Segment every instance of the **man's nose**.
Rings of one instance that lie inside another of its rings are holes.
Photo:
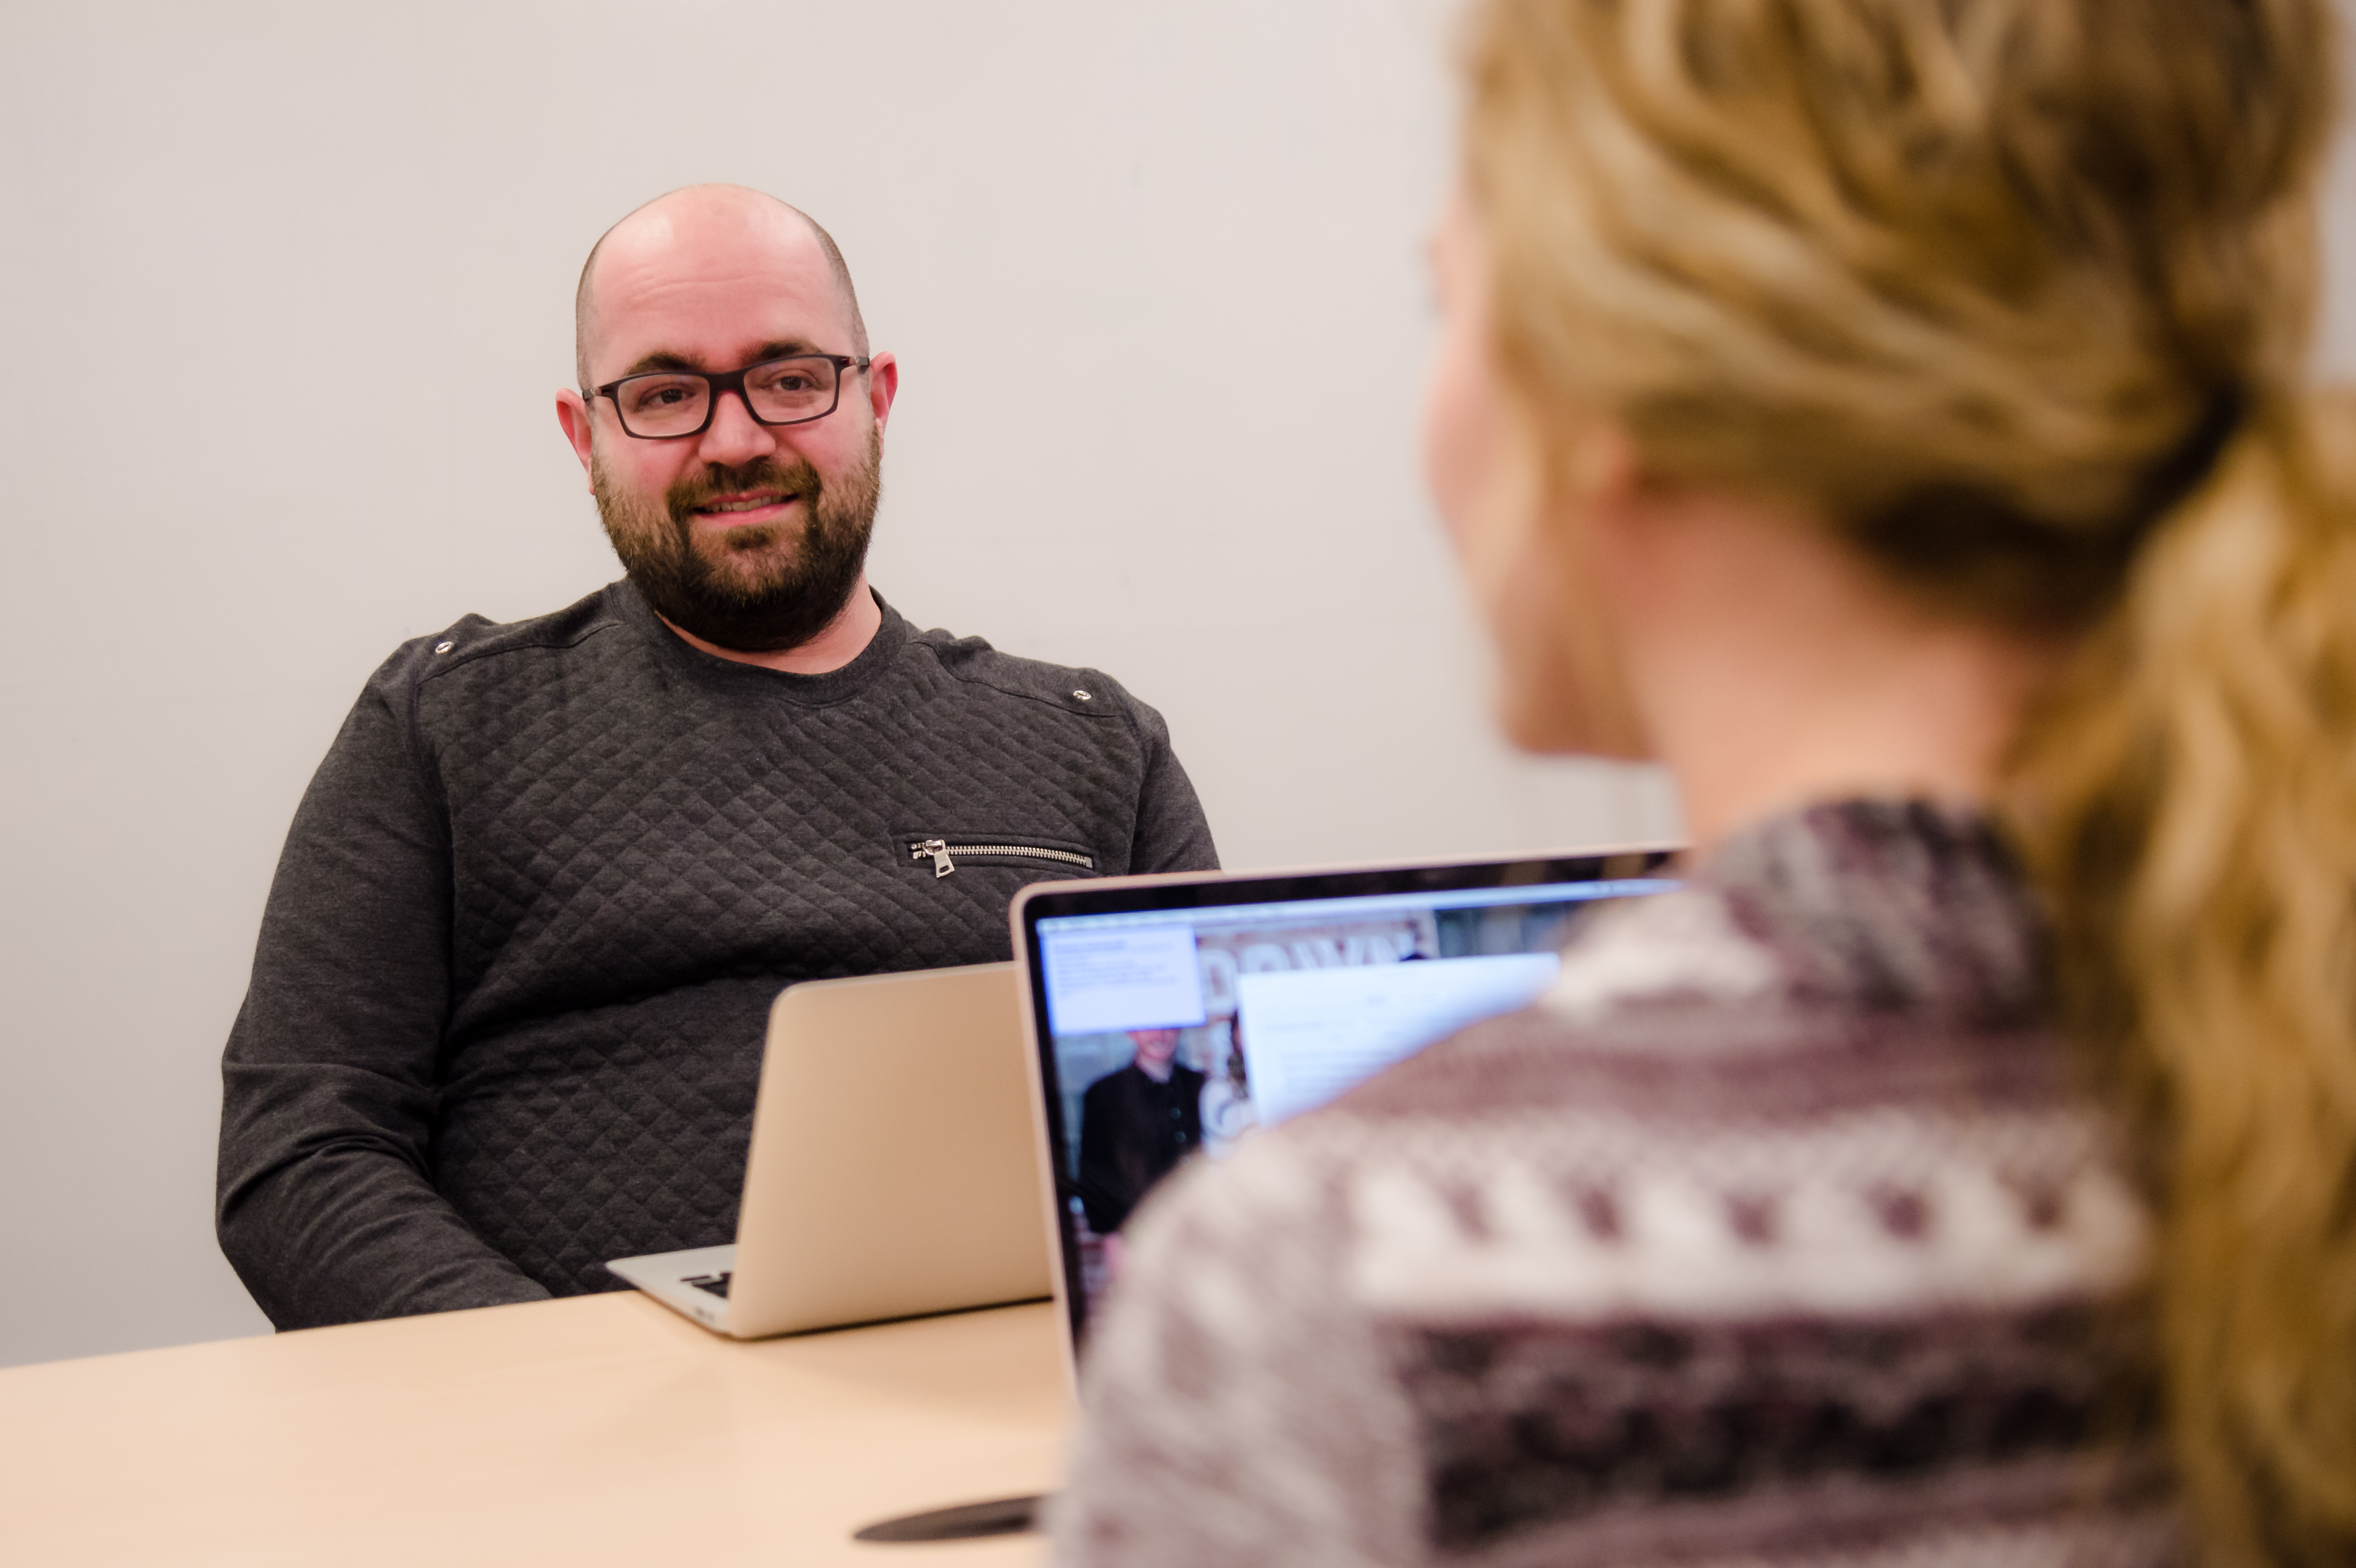
[[[754,419],[741,391],[734,390],[719,393],[711,425],[701,437],[699,456],[711,463],[733,467],[755,456],[776,453],[779,444],[773,431]]]

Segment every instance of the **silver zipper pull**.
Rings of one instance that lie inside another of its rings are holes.
[[[911,846],[911,859],[922,859],[928,855],[933,859],[937,880],[949,875],[955,869],[946,840],[935,837]]]

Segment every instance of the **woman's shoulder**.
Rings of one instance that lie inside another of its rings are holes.
[[[2044,933],[2033,902],[1999,833],[1982,816],[1917,802],[1857,801],[1813,807],[1766,821],[1730,841],[1677,889],[1601,907],[1566,946],[1558,980],[1525,1010],[1475,1025],[1358,1088],[1324,1115],[1427,1122],[1529,1114],[1551,1107],[1644,1119],[1804,1117],[1967,1093],[2015,1103],[2067,1094],[2070,1069],[2051,1030]]]

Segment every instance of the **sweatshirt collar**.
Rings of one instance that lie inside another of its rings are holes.
[[[914,635],[911,625],[879,594],[871,590],[883,619],[866,647],[849,664],[823,674],[802,674],[776,670],[708,654],[689,645],[658,616],[635,585],[626,577],[609,585],[606,593],[618,613],[655,651],[666,665],[703,680],[766,693],[808,708],[832,706],[859,696],[888,668]]]

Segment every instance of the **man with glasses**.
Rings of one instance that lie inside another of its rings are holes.
[[[698,187],[659,198],[618,223],[594,248],[576,294],[577,384],[556,401],[626,578],[558,613],[509,625],[472,618],[402,647],[369,682],[299,807],[267,906],[251,987],[227,1048],[218,1218],[223,1250],[281,1328],[611,1289],[605,1261],[732,1239],[766,1008],[780,987],[802,979],[1004,959],[1008,900],[1028,880],[1215,867],[1209,832],[1159,717],[1099,672],[1047,666],[909,624],[868,588],[863,571],[898,364],[869,346],[848,270],[822,229],[776,199],[733,187]]]

